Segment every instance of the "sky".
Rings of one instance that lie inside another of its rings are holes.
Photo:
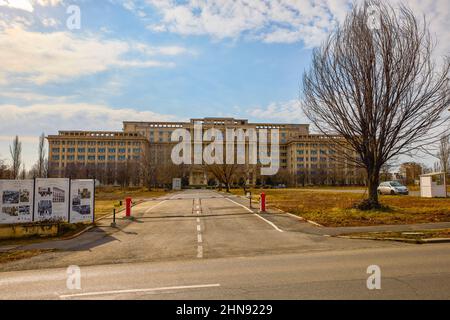
[[[300,108],[302,74],[309,68],[312,52],[345,17],[353,3],[347,0],[113,0],[0,0],[0,159],[8,160],[11,141],[18,134],[23,142],[23,159],[28,170],[37,159],[37,142],[39,134],[56,134],[58,130],[122,130],[122,121],[176,121],[199,117],[228,116],[258,122],[308,123]],[[430,29],[436,40],[435,57],[450,53],[450,5],[448,0],[411,0],[405,2],[419,15],[426,15]],[[75,15],[77,7],[80,13],[79,26]]]

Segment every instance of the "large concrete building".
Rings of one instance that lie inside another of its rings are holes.
[[[119,171],[130,164],[134,164],[133,173],[137,172],[138,164],[163,168],[172,164],[171,155],[172,149],[176,143],[171,141],[171,134],[175,129],[187,129],[193,137],[195,124],[201,124],[204,131],[213,128],[218,129],[223,132],[227,129],[257,130],[262,129],[279,129],[280,144],[279,173],[276,177],[264,177],[265,181],[277,181],[286,184],[352,184],[361,183],[362,178],[358,170],[339,160],[335,157],[336,149],[330,139],[321,135],[310,134],[308,124],[301,124],[249,123],[246,119],[222,118],[205,118],[201,119],[192,119],[188,122],[147,122],[127,121],[123,122],[123,132],[60,131],[58,135],[48,135],[49,147],[49,164],[51,175],[60,177],[73,175],[71,171],[79,171],[81,167],[91,172],[91,177],[95,167],[97,177],[100,175],[97,168],[102,168],[104,175],[108,178],[117,175]],[[213,183],[214,178],[203,165],[189,165],[187,172],[186,183],[193,185],[204,185]],[[257,166],[247,166],[246,171],[245,183],[256,184],[261,178],[258,174]],[[116,183],[107,179],[107,183]],[[136,176],[135,183],[140,179]]]

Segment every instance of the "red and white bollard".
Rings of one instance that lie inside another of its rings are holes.
[[[266,212],[266,196],[264,192],[262,192],[260,198],[260,212],[262,213]]]
[[[126,200],[126,217],[128,217],[128,219],[131,215],[132,199],[131,197],[128,197],[124,200]]]

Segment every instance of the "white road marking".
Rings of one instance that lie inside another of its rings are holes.
[[[168,200],[165,200],[149,208],[144,212],[147,213],[148,213],[153,209],[166,202]]]
[[[197,258],[203,258],[203,246],[199,245],[197,249],[198,253],[197,251]]]
[[[202,243],[203,242],[202,239],[202,235],[201,234],[197,234],[197,239],[198,243]]]
[[[201,226],[199,225],[197,225],[197,231],[200,232],[201,232]]]
[[[182,286],[164,287],[154,288],[138,289],[116,290],[106,291],[90,292],[74,294],[62,295],[59,296],[61,299],[79,297],[95,296],[102,295],[120,294],[129,293],[152,292],[164,291],[177,290],[181,290],[192,289],[203,288],[220,287],[220,284],[205,284],[201,285],[194,285]]]
[[[200,218],[198,218],[196,219],[197,223],[200,223]]]
[[[259,215],[259,214],[254,213],[252,210],[241,204],[235,201],[228,198],[225,198],[228,200],[242,207],[256,216],[264,221],[270,225],[276,230],[280,232],[283,232],[283,230],[279,229],[275,224]]]

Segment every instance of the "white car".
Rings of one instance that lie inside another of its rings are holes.
[[[402,195],[406,195],[410,194],[408,188],[397,181],[388,181],[386,182],[382,182],[377,189],[379,194],[384,194],[397,195],[401,194]]]

